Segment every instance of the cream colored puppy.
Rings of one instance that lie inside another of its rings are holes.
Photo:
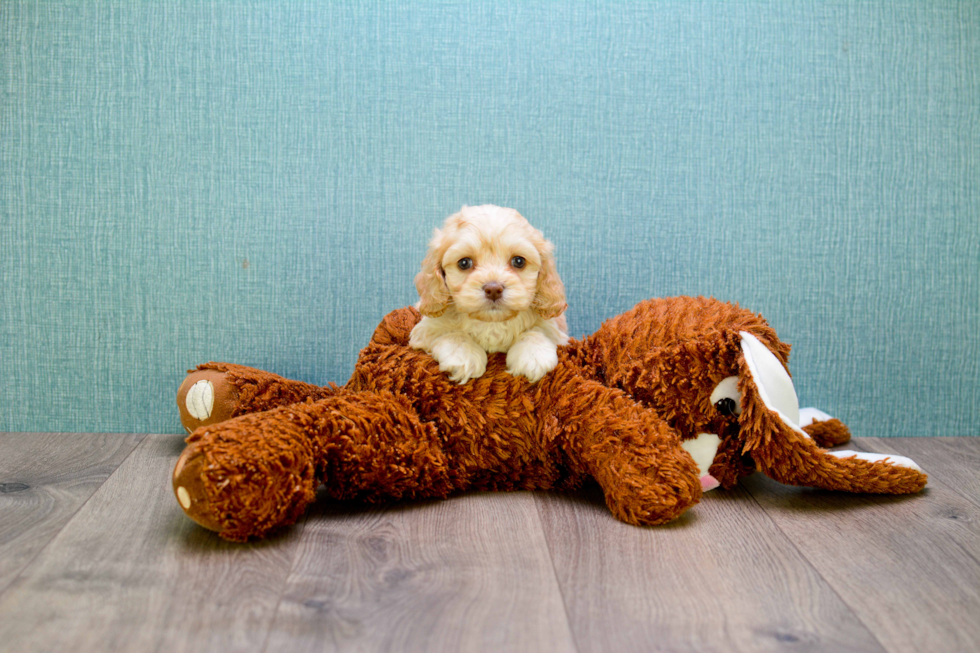
[[[440,363],[440,369],[460,384],[484,374],[488,352],[506,352],[507,372],[537,382],[557,365],[557,347],[568,341],[563,313],[565,309],[564,290],[552,256],[553,246],[515,210],[490,205],[463,208],[446,220],[441,230],[436,230],[415,283],[421,299],[417,306],[423,317],[410,334],[410,346],[427,352]]]

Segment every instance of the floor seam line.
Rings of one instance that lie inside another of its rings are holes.
[[[582,651],[576,634],[572,626],[572,622],[564,592],[555,567],[554,557],[550,543],[544,529],[544,523],[541,513],[540,504],[541,498],[537,492],[532,493],[536,513],[538,518],[538,528],[544,541],[550,564],[553,576],[562,604],[563,610],[571,639],[576,652]]]

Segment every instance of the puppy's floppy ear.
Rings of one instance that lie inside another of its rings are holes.
[[[429,245],[429,249],[422,263],[420,272],[415,276],[415,285],[420,297],[418,309],[421,314],[430,317],[438,317],[445,312],[451,301],[451,297],[441,265],[445,239],[444,233],[437,229]]]
[[[565,292],[563,283],[558,275],[553,253],[553,244],[542,239],[537,245],[541,256],[541,266],[538,274],[536,294],[533,307],[543,318],[550,319],[560,316],[567,307],[565,300]]]

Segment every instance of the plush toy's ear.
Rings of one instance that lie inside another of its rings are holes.
[[[744,453],[750,454],[760,470],[773,479],[787,484],[853,492],[904,494],[921,490],[927,482],[927,475],[911,460],[905,457],[849,451],[828,451],[819,447],[800,426],[800,413],[797,396],[790,376],[775,355],[752,334],[742,331],[741,336],[742,355],[739,360],[742,413],[739,419],[739,431]]]
[[[445,247],[445,238],[443,232],[437,229],[434,234],[425,257],[422,263],[420,272],[415,276],[415,285],[420,297],[418,309],[422,315],[430,317],[438,317],[445,312],[452,300],[445,278],[441,262]]]
[[[542,240],[539,249],[541,257],[541,265],[538,275],[535,299],[533,304],[535,311],[545,319],[551,319],[560,316],[567,308],[563,283],[558,275],[554,257],[552,243]]]

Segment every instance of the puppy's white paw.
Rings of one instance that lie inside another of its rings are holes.
[[[454,340],[444,340],[433,347],[432,355],[440,365],[440,370],[448,374],[451,380],[462,385],[472,378],[478,378],[485,373],[487,362],[487,355],[485,351],[473,342]]]
[[[558,364],[557,345],[542,337],[520,338],[509,350],[506,358],[507,370],[512,376],[524,376],[532,383],[536,383]]]

